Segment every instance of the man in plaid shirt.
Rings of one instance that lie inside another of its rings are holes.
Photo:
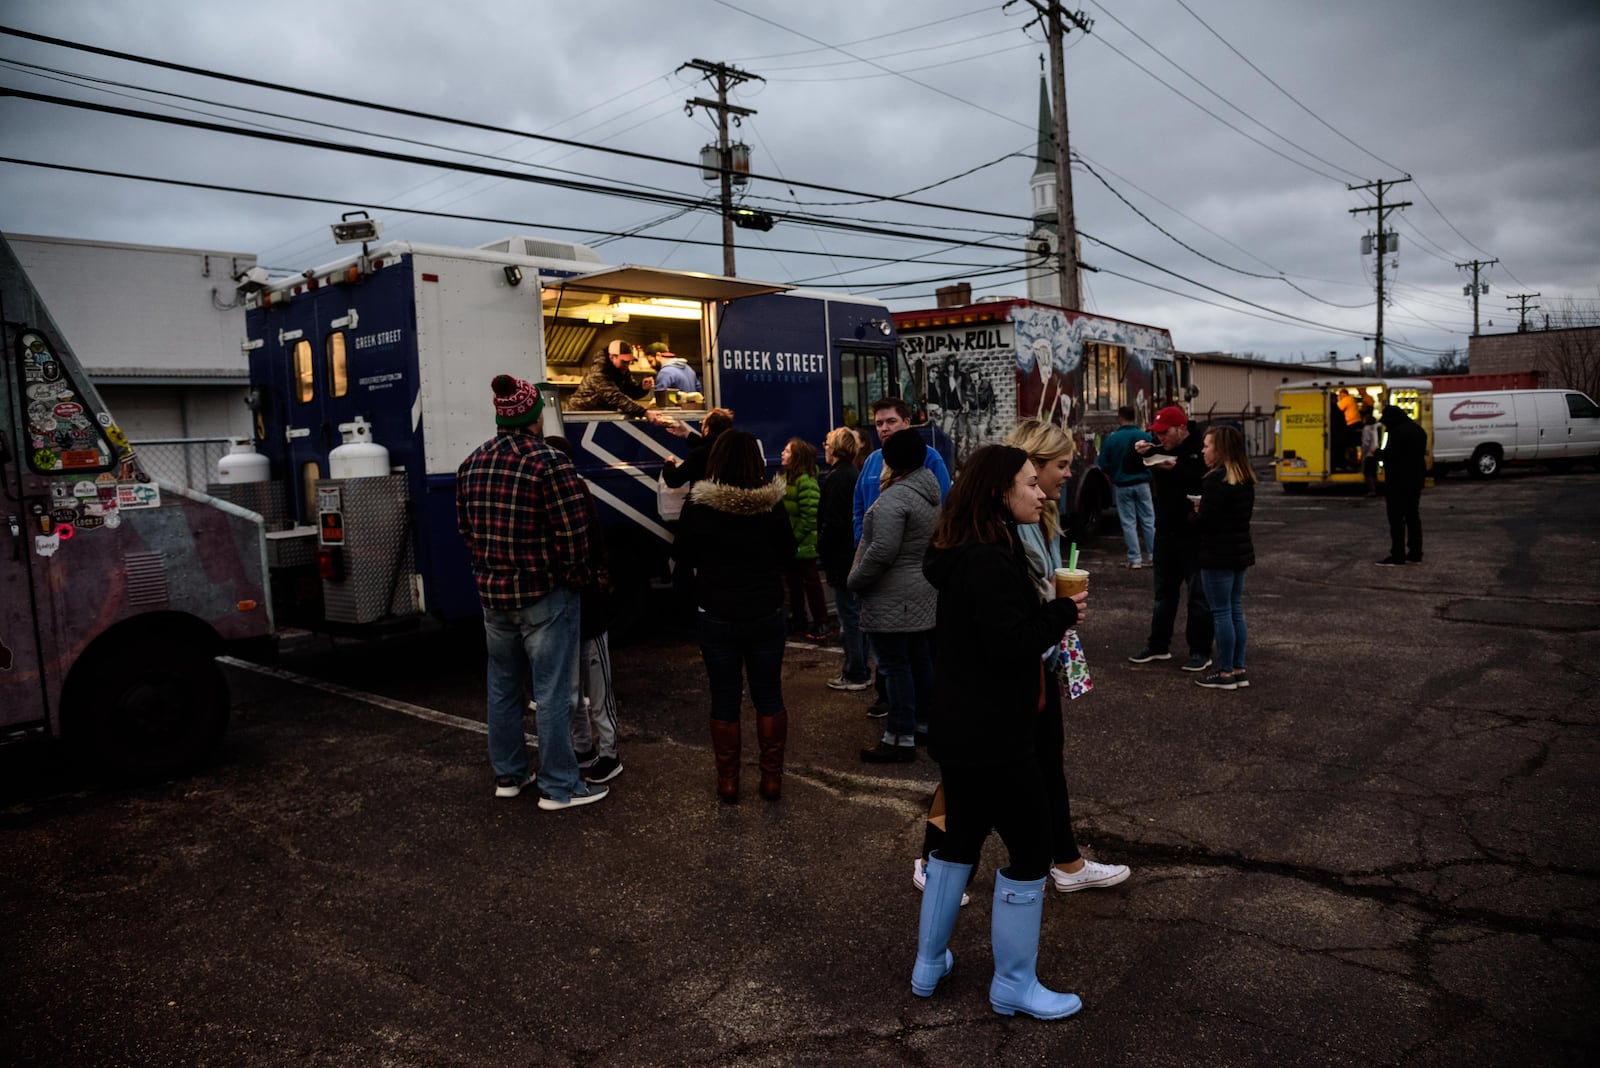
[[[538,433],[543,401],[535,385],[501,374],[492,381],[498,433],[461,463],[457,477],[458,528],[468,548],[483,609],[487,651],[488,744],[498,797],[516,797],[528,783],[537,781],[540,809],[559,810],[601,800],[608,787],[582,782],[568,725],[579,700],[580,591],[594,576],[586,544],[590,526],[582,481],[570,459],[544,442]],[[530,775],[523,733],[522,658],[531,669],[540,751],[537,779]]]

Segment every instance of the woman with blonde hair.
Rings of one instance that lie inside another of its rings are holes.
[[[781,455],[782,470],[786,481],[785,505],[797,546],[795,555],[785,569],[789,594],[790,632],[803,632],[808,639],[821,640],[828,636],[827,611],[817,566],[819,511],[821,497],[815,447],[798,436],[787,441]]]
[[[1255,562],[1250,530],[1256,480],[1241,431],[1230,425],[1215,425],[1206,429],[1201,453],[1208,470],[1201,483],[1200,500],[1196,502],[1192,520],[1197,532],[1199,578],[1213,616],[1217,644],[1216,669],[1196,679],[1200,687],[1233,690],[1250,685],[1244,668],[1247,631],[1242,605],[1245,570]]]
[[[1039,730],[1036,747],[1049,801],[1051,819],[1053,858],[1049,883],[1062,893],[1116,885],[1129,878],[1128,866],[1103,864],[1083,858],[1072,831],[1069,793],[1064,773],[1064,718],[1060,687],[1053,684],[1059,651],[1052,648],[1044,658],[1045,674],[1052,684],[1045,687],[1046,708],[1038,720]],[[1038,474],[1038,485],[1046,499],[1039,523],[1018,525],[1018,533],[1027,551],[1029,569],[1043,601],[1055,598],[1054,572],[1063,566],[1058,502],[1069,479],[1077,448],[1071,436],[1056,423],[1030,418],[1019,423],[1004,442],[1027,453]]]
[[[843,658],[840,674],[826,683],[834,690],[861,691],[872,686],[872,673],[867,661],[865,639],[860,627],[860,603],[846,585],[855,550],[853,532],[853,496],[859,472],[859,446],[857,436],[847,427],[838,427],[827,434],[824,443],[824,453],[830,471],[822,485],[818,519],[817,558],[833,592]]]

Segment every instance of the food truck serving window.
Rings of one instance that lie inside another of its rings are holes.
[[[1117,346],[1092,341],[1085,343],[1083,368],[1084,406],[1086,410],[1109,411],[1126,404],[1125,362],[1124,350]]]
[[[81,391],[41,334],[26,330],[19,338],[19,378],[23,387],[27,438],[25,451],[31,468],[41,474],[68,474],[104,471],[113,466],[115,453],[106,435],[115,429],[108,417],[92,410],[93,400]],[[127,443],[116,430],[120,445]]]
[[[639,401],[647,406],[704,408],[711,388],[711,374],[704,355],[707,350],[704,304],[698,300],[628,294],[615,291],[547,288],[543,292],[547,368],[550,380],[557,386],[563,410],[568,411],[573,394],[596,359],[615,342],[628,342],[638,354],[629,370],[637,383],[647,376],[661,378],[669,361],[677,365],[670,377],[683,384],[675,386],[671,396],[647,395]]]

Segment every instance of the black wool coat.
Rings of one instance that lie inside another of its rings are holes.
[[[1241,570],[1256,563],[1250,529],[1254,498],[1254,483],[1228,484],[1223,469],[1210,470],[1201,482],[1199,508],[1190,519],[1196,537],[1198,566],[1206,569]]]

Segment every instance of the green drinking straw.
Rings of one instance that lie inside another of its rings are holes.
[[[1070,554],[1069,569],[1073,570],[1077,570],[1078,549],[1077,543],[1071,543]]]

